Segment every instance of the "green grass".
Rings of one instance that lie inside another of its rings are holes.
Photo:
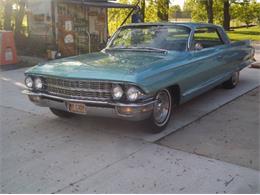
[[[227,32],[228,35],[231,40],[231,41],[248,40],[256,41],[260,41],[260,26],[254,26],[256,27],[242,28],[238,28],[233,30],[235,31],[231,31]]]

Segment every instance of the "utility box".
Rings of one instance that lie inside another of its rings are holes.
[[[17,62],[17,58],[16,49],[15,45],[14,36],[13,32],[9,31],[0,31],[0,65],[9,65],[16,64]]]

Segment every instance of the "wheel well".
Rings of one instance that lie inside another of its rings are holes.
[[[174,85],[172,86],[171,86],[168,88],[171,94],[173,94],[174,104],[175,105],[179,105],[180,103],[180,89],[179,85]]]

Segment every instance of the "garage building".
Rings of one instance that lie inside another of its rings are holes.
[[[38,47],[48,44],[48,48],[58,51],[64,56],[69,56],[98,51],[104,47],[108,39],[108,8],[134,8],[134,5],[122,4],[105,0],[28,0],[27,8],[29,37],[37,42]]]

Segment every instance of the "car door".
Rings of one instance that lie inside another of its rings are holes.
[[[224,47],[224,43],[221,38],[216,28],[212,27],[204,27],[200,28],[196,28],[194,32],[193,38],[191,41],[190,51],[192,58],[191,62],[192,66],[191,74],[189,76],[190,89],[186,93],[201,93],[205,91],[209,88],[214,86],[223,71],[223,51],[222,47]]]

